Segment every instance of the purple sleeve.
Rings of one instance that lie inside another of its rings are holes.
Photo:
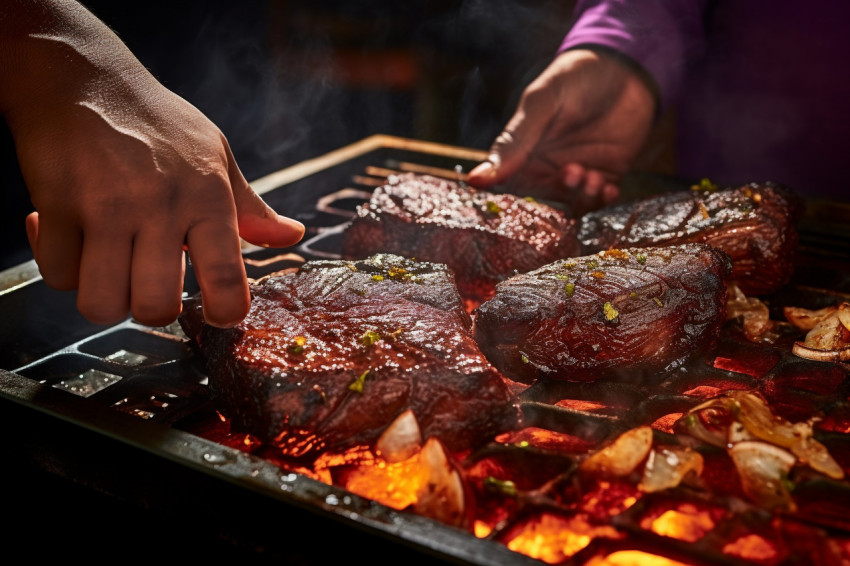
[[[621,53],[642,67],[656,83],[662,108],[670,105],[678,98],[686,66],[703,48],[704,35],[703,16],[708,0],[579,0],[576,5],[574,23],[559,49],[559,53],[574,48],[593,45],[605,47]]]

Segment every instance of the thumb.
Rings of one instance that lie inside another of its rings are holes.
[[[287,247],[295,244],[301,240],[305,232],[305,228],[303,224],[293,219],[278,214],[256,193],[243,176],[236,163],[233,154],[228,150],[227,154],[229,177],[237,215],[238,228],[240,237],[246,241],[257,246],[275,248]]]
[[[252,244],[264,247],[280,248],[293,245],[301,240],[305,232],[305,226],[296,220],[278,214],[262,200],[260,196],[246,183],[244,188],[234,192],[237,214],[238,225],[240,237]]]

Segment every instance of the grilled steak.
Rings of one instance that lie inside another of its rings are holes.
[[[385,185],[376,189],[369,202],[358,207],[357,216],[346,230],[342,251],[344,257],[356,259],[380,252],[392,253],[414,259],[447,264],[454,272],[457,285],[462,297],[468,300],[471,308],[492,295],[495,284],[517,272],[525,272],[561,258],[579,255],[579,246],[576,234],[576,222],[557,209],[513,195],[486,192],[427,175],[407,174],[399,176],[391,176]]]
[[[586,214],[580,221],[579,235],[583,256],[613,248],[673,245],[691,242],[704,242],[725,251],[733,261],[732,278],[746,295],[770,294],[789,281],[793,273],[793,258],[798,239],[796,224],[805,209],[803,201],[787,189],[770,183],[754,184],[716,191],[705,189],[667,193],[631,203],[609,207]]]
[[[248,316],[237,328],[221,329],[203,324],[200,304],[187,308],[180,321],[189,336],[194,338],[205,360],[210,388],[225,415],[231,418],[234,427],[276,444],[289,456],[306,456],[324,450],[371,444],[402,411],[413,409],[424,436],[437,436],[450,451],[468,448],[518,424],[519,408],[497,370],[485,358],[472,337],[470,316],[461,303],[450,272],[445,266],[381,254],[359,261],[312,261],[298,269],[273,274],[252,283],[252,306]]]
[[[680,366],[692,355],[713,347],[717,342],[726,314],[726,287],[723,280],[729,275],[730,263],[727,254],[704,244],[686,244],[668,247],[617,249],[579,258],[558,261],[525,274],[517,275],[497,285],[495,296],[476,309],[475,336],[487,358],[509,378],[528,383],[538,378],[578,381],[587,381],[620,375],[640,377],[648,373]]]

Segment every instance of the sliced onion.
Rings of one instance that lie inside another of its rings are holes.
[[[705,402],[693,408],[676,422],[676,428],[705,443],[716,447],[723,448],[729,443],[729,425],[734,422],[735,402],[726,396],[720,396]]]
[[[580,468],[584,471],[602,475],[625,476],[633,472],[647,457],[652,447],[653,435],[651,427],[647,426],[642,426],[627,431],[618,437],[612,442],[590,456],[581,463]]]
[[[465,500],[463,483],[460,475],[449,460],[442,445],[437,439],[432,437],[425,442],[419,457],[421,462],[429,471],[428,481],[423,484],[417,492],[417,501],[414,505],[414,510],[417,514],[429,517],[447,524],[458,526],[463,523],[465,510]]]
[[[422,437],[418,422],[413,411],[408,409],[398,416],[385,430],[377,440],[376,447],[379,455],[388,462],[395,463],[408,459],[419,451],[422,446]]]
[[[783,449],[767,442],[753,441],[743,441],[732,446],[729,451],[740,477],[743,491],[754,503],[764,508],[794,511],[797,507],[791,496],[788,484],[788,474],[796,462],[795,456]]]
[[[826,447],[821,443],[807,435],[801,435],[798,441],[790,447],[791,452],[798,458],[801,463],[808,464],[811,468],[828,476],[834,479],[843,479],[845,474],[843,469],[834,459],[829,453]]]
[[[740,319],[744,333],[748,340],[755,342],[764,341],[774,342],[778,335],[775,331],[776,321],[771,321],[767,305],[759,299],[754,297],[747,297],[736,284],[732,283],[727,286],[727,320]]]
[[[698,477],[702,474],[704,463],[702,455],[695,451],[685,447],[673,446],[665,446],[651,451],[647,460],[643,476],[638,486],[643,492],[655,492],[678,486],[685,477],[691,472]]]
[[[817,310],[809,310],[796,307],[785,307],[784,312],[787,319],[798,328],[808,331],[803,341],[795,342],[791,351],[798,356],[816,361],[833,362],[843,362],[850,361],[850,303],[844,302],[840,304]]]
[[[799,307],[787,306],[783,308],[784,315],[788,321],[796,327],[802,330],[811,330],[819,323],[837,312],[838,307],[834,305],[817,310],[812,310]]]
[[[774,415],[764,400],[754,393],[743,391],[729,392],[740,406],[738,418],[749,434],[788,450],[796,456],[800,464],[807,465],[813,469],[835,479],[844,478],[844,472],[840,465],[833,459],[824,445],[813,438],[814,431],[811,423],[804,422],[792,423]]]
[[[800,357],[815,361],[828,362],[850,362],[850,346],[834,350],[828,350],[810,347],[803,342],[795,342],[792,348],[792,353]]]

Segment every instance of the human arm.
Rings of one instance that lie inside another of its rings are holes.
[[[649,0],[637,4],[628,0],[579,1],[576,7],[576,18],[555,59],[524,91],[516,111],[490,148],[490,158],[472,170],[469,177],[470,184],[481,187],[505,184],[549,199],[563,201],[575,214],[610,203],[617,195],[617,183],[628,170],[641,148],[661,108],[675,101],[686,63],[702,47],[702,2],[677,3]]]
[[[303,235],[303,225],[278,214],[265,204],[245,180],[221,131],[193,106],[163,86],[143,66],[112,31],[77,2],[53,0],[6,0],[0,8],[0,110],[12,133],[20,166],[36,212],[26,218],[26,231],[45,284],[58,289],[77,289],[77,309],[95,323],[115,323],[131,313],[138,322],[155,326],[172,322],[180,312],[185,261],[184,246],[188,250],[201,291],[208,323],[229,327],[247,315],[250,299],[239,237],[254,244],[279,247],[295,244]]]

